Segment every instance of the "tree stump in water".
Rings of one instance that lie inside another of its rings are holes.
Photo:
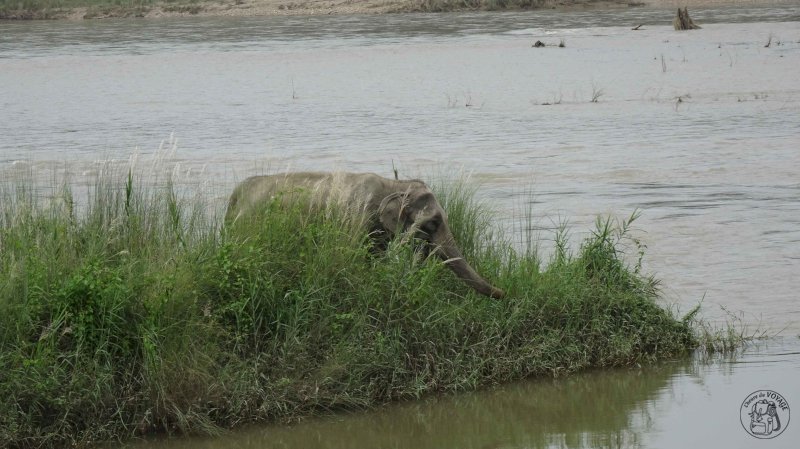
[[[673,25],[676,30],[681,30],[700,29],[701,27],[693,22],[688,13],[687,7],[684,7],[683,11],[682,9],[678,8],[676,17],[673,21]]]

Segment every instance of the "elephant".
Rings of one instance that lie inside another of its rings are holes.
[[[485,280],[468,264],[457,245],[449,227],[446,213],[425,183],[419,180],[393,180],[371,173],[327,172],[294,172],[273,175],[255,176],[246,179],[235,188],[229,200],[225,221],[228,225],[250,214],[279,197],[282,202],[294,200],[291,192],[298,190],[311,192],[312,200],[318,206],[336,204],[353,207],[365,214],[364,225],[372,238],[385,245],[392,237],[413,228],[415,237],[421,241],[426,253],[435,253],[458,278],[479,293],[497,299],[503,298],[505,293]]]

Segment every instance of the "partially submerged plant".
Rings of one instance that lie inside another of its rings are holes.
[[[597,103],[599,102],[599,98],[604,95],[604,90],[601,88],[597,88],[597,87],[593,82],[592,87],[591,103]]]

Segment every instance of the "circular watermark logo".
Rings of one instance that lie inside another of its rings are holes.
[[[761,439],[770,439],[778,436],[788,427],[790,416],[789,402],[780,394],[771,390],[759,390],[747,395],[740,408],[740,420],[745,431],[754,437]]]

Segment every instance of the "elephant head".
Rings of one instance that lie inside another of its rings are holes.
[[[446,213],[440,205],[431,191],[421,181],[410,181],[405,189],[391,193],[383,198],[378,209],[378,218],[381,228],[391,236],[414,229],[414,236],[424,242],[426,254],[435,253],[462,281],[481,294],[498,299],[504,298],[504,291],[493,286],[477,273],[466,261],[457,245],[449,227]]]

